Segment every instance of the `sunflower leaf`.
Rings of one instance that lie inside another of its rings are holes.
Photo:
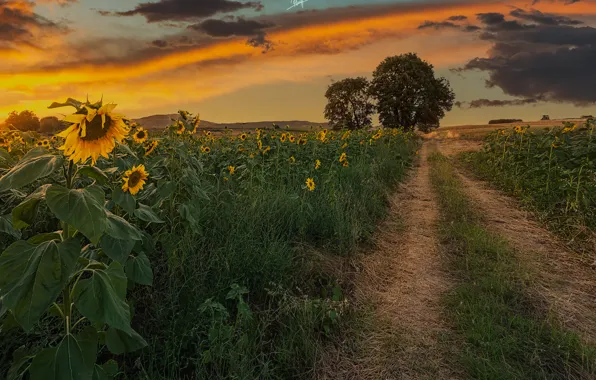
[[[45,198],[46,192],[50,185],[46,184],[38,188],[35,192],[31,194],[22,202],[13,209],[12,214],[12,222],[14,228],[20,230],[27,227],[33,223],[37,214],[37,211],[39,207],[39,203]]]
[[[136,283],[143,285],[152,285],[153,277],[153,273],[151,267],[150,261],[146,255],[141,253],[134,257],[130,257],[126,264],[125,271],[128,279]]]
[[[112,213],[108,211],[106,211],[107,218],[108,224],[107,223],[106,233],[111,236],[118,239],[123,239],[142,240],[142,232],[123,218]]]
[[[53,185],[46,191],[46,201],[51,211],[61,220],[76,228],[92,242],[96,245],[107,228],[107,218],[104,207],[105,197],[103,190],[97,186],[91,186],[84,189],[68,189],[59,185]]]
[[[116,187],[112,193],[112,200],[126,212],[131,215],[133,214],[136,207],[136,201],[134,197],[129,193],[123,191],[120,187]]]
[[[135,245],[135,241],[128,239],[119,239],[105,233],[100,240],[100,245],[104,253],[110,258],[124,265],[126,262]]]
[[[71,106],[79,110],[83,107],[83,103],[74,99],[70,98],[69,98],[63,103],[53,102],[48,108],[50,109],[63,107],[70,106]]]
[[[62,164],[63,160],[62,156],[58,156],[50,154],[43,154],[45,155],[29,157],[26,156],[13,167],[10,171],[0,178],[0,193],[9,189],[18,189],[31,183],[38,179],[42,178],[51,174],[59,168]]]
[[[99,184],[104,185],[109,181],[108,177],[102,170],[95,166],[84,166],[78,169],[77,174],[96,180]]]
[[[147,346],[147,342],[135,331],[131,328],[129,333],[115,328],[109,328],[106,334],[106,344],[110,352],[117,355],[132,352],[143,348]]]
[[[12,224],[12,219],[10,214],[6,215],[0,215],[0,232],[7,234],[17,239],[21,239],[21,232],[15,229],[14,228]]]
[[[80,253],[79,241],[72,239],[59,244],[53,241],[49,241],[36,245],[21,240],[14,243],[5,250],[0,257],[0,297],[7,308],[11,310],[17,322],[27,331],[31,329],[40,317],[56,299],[69,279],[75,267],[77,258]]]
[[[155,213],[149,206],[139,203],[139,207],[135,210],[134,211],[134,215],[138,218],[142,220],[147,222],[160,223],[164,223],[164,221],[159,218]]]
[[[121,264],[115,261],[109,265],[108,269],[100,269],[94,270],[90,278],[80,281],[76,287],[74,297],[75,305],[81,314],[93,322],[106,323],[110,326],[129,332],[133,331],[130,325],[130,312],[129,307],[125,301],[127,281],[124,271]]]
[[[30,370],[31,380],[91,380],[93,371],[93,362],[89,367],[88,354],[85,347],[90,344],[82,339],[79,340],[71,334],[67,334],[57,347],[47,348],[43,350],[35,356],[31,365]]]

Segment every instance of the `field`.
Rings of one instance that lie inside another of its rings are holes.
[[[470,140],[481,140],[493,131],[500,129],[511,129],[518,125],[529,126],[532,131],[538,131],[560,126],[564,123],[579,124],[585,123],[586,119],[553,119],[553,120],[521,122],[516,123],[494,124],[470,125],[446,126],[438,128],[437,130],[428,134],[427,138],[460,138]]]
[[[198,116],[182,111],[168,128],[149,131],[113,112],[112,105],[68,103],[78,110],[65,118],[72,126],[53,137],[11,131],[2,134],[0,154],[0,379],[325,379],[596,379],[596,282],[594,249],[596,224],[596,140],[592,121],[529,125],[445,127],[424,136],[397,128],[362,131],[281,128],[240,130],[203,128]]]
[[[372,133],[319,130],[302,134],[256,130],[218,136],[200,129],[199,119],[182,111],[177,122],[153,138],[139,125],[128,126],[99,104],[97,113],[106,112],[108,133],[122,133],[122,142],[109,151],[105,142],[89,147],[82,138],[73,151],[67,134],[36,142],[34,134],[6,132],[0,152],[0,194],[2,201],[0,275],[3,323],[0,338],[0,377],[17,378],[28,372],[32,378],[124,378],[132,379],[225,378],[278,378],[304,377],[311,373],[325,343],[346,314],[341,274],[330,269],[352,256],[358,244],[370,238],[378,221],[385,215],[388,195],[410,166],[419,142],[413,135],[396,129]],[[87,124],[75,113],[72,128],[86,127],[88,136],[101,136],[99,113]],[[107,154],[93,156],[93,150]]]

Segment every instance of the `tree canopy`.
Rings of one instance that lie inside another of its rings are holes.
[[[369,91],[369,84],[366,78],[361,77],[355,78],[348,78],[331,84],[328,88],[325,95],[328,101],[325,110],[325,117],[333,128],[361,129],[371,124],[371,116],[374,112],[374,106]]]
[[[38,131],[40,127],[40,120],[33,111],[26,110],[19,113],[16,111],[11,112],[5,122],[6,126],[9,128],[13,127],[21,131]]]
[[[445,116],[445,112],[451,110],[454,102],[455,96],[447,80],[442,77],[436,79],[432,65],[421,59],[414,53],[400,55],[386,58],[374,71],[370,89],[371,94],[376,101],[380,121],[385,128],[403,127],[410,130],[416,128],[425,131],[438,127],[440,119]]]

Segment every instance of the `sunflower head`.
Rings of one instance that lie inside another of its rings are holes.
[[[296,162],[296,158],[295,160],[294,156],[292,156],[289,158],[289,162],[291,163],[295,163]]]
[[[137,166],[133,166],[133,168],[125,172],[123,179],[124,183],[121,189],[125,192],[128,192],[133,195],[137,194],[144,186],[145,182],[148,178],[148,173],[145,169],[144,165],[139,165]]]
[[[349,162],[347,160],[343,162],[343,167],[348,167],[349,166]]]
[[[148,137],[148,133],[147,132],[144,128],[140,127],[135,131],[133,135],[134,141],[138,143],[142,143],[146,141]]]
[[[43,141],[38,141],[36,144],[37,147],[42,147],[43,145]]]
[[[145,144],[144,149],[145,149],[145,153],[144,156],[148,156],[149,155],[155,150],[159,143],[157,140],[154,140],[150,142]]]
[[[241,139],[239,140],[245,141],[247,137],[247,134],[246,133],[242,133],[239,138]]]
[[[315,169],[319,169],[321,165],[321,162],[318,158],[315,162]]]
[[[306,185],[309,191],[314,191],[316,186],[313,178],[307,178],[306,181]]]
[[[263,144],[261,140],[259,140],[257,141],[258,149],[261,150],[262,150],[263,146]]]
[[[294,143],[295,141],[295,137],[291,135],[289,137],[289,141],[290,143]]]
[[[341,162],[345,162],[347,159],[347,155],[344,151],[340,156],[339,160],[340,164]]]
[[[269,146],[267,146],[263,149],[262,154],[264,155],[270,151],[271,149],[271,147]]]
[[[124,117],[112,112],[116,105],[112,104],[101,105],[95,104],[100,108],[97,108],[87,105],[78,112],[67,117],[63,120],[73,124],[56,136],[65,138],[64,144],[59,149],[75,163],[80,161],[83,162],[91,158],[94,165],[100,155],[106,158],[114,149],[116,142],[121,142],[129,134],[129,129],[124,121]]]
[[[282,143],[286,141],[287,140],[287,136],[286,133],[282,133],[280,137],[280,140]]]
[[[230,175],[233,175],[235,171],[235,167],[233,166],[228,166],[228,171]]]
[[[201,146],[201,152],[204,153],[210,153],[210,151],[211,151],[209,146]]]
[[[42,146],[47,147],[51,146],[50,145],[50,141],[47,139],[45,139],[40,142],[42,142]]]

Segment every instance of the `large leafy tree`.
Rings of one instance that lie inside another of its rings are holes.
[[[19,113],[15,111],[11,112],[5,122],[6,126],[15,128],[21,131],[38,131],[40,127],[40,120],[33,111],[26,110]]]
[[[363,77],[348,78],[331,84],[328,88],[325,95],[328,101],[325,110],[325,117],[333,128],[361,129],[371,124],[371,116],[374,111],[374,106],[369,91],[369,82]]]
[[[439,126],[439,120],[445,116],[445,112],[451,110],[454,102],[455,96],[447,80],[442,77],[436,79],[432,65],[420,59],[414,52],[402,55],[390,57],[381,62],[374,72],[370,90],[372,95],[376,101],[379,119],[385,128],[402,127],[411,130],[417,127],[422,131],[428,131]]]

